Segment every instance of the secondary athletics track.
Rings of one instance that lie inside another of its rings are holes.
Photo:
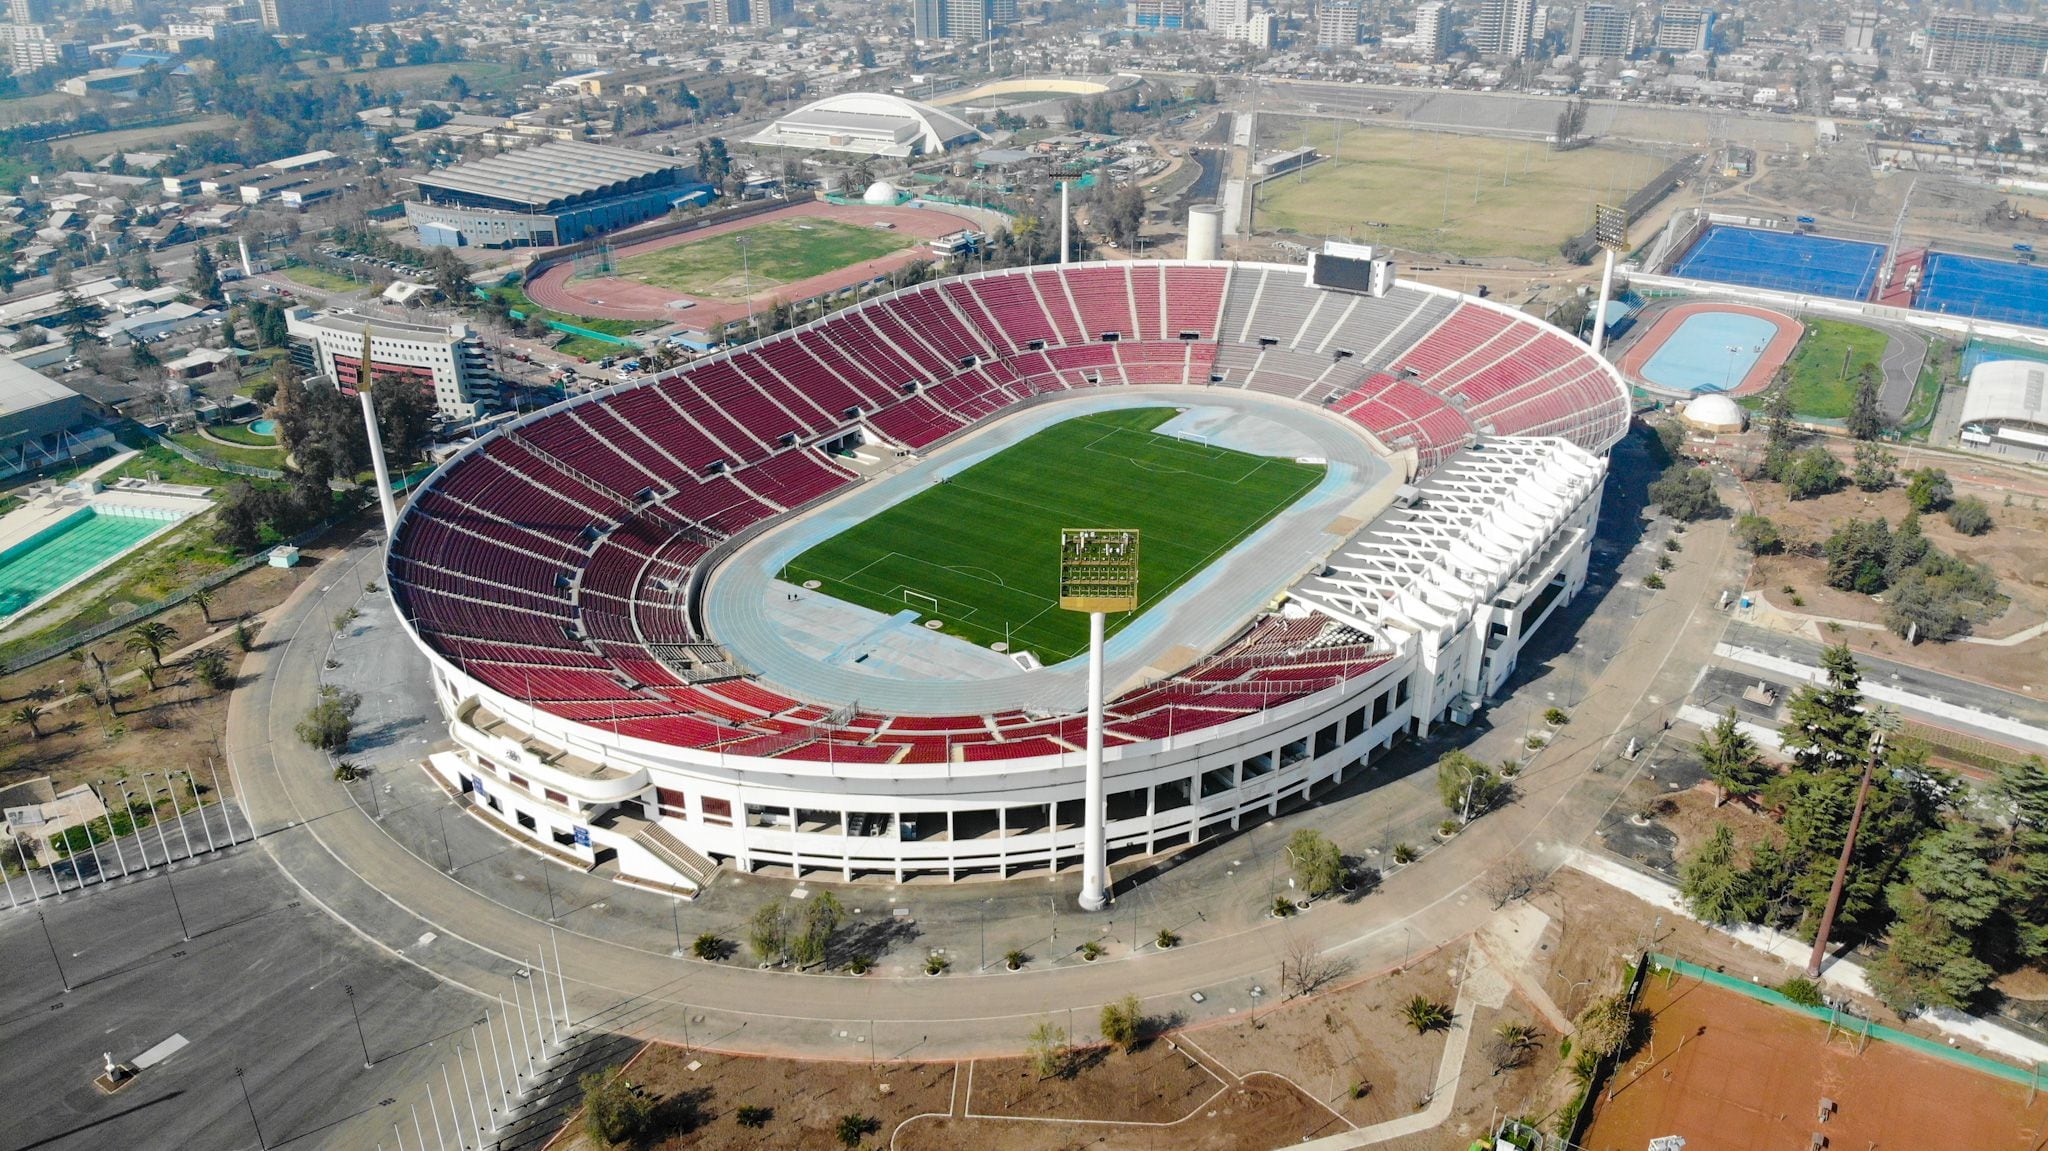
[[[747,315],[750,307],[762,311],[779,298],[792,301],[809,298],[889,273],[929,254],[921,242],[977,225],[966,217],[930,208],[841,205],[815,201],[615,249],[614,259],[691,244],[772,221],[806,217],[825,218],[863,226],[886,221],[904,238],[905,250],[799,281],[763,289],[750,300],[716,301],[693,298],[679,291],[618,277],[573,278],[574,262],[563,262],[545,270],[526,285],[527,296],[543,308],[569,316],[672,322],[704,330]],[[678,308],[670,305],[688,299],[693,306]]]
[[[1675,390],[1649,381],[1642,370],[1690,316],[1712,313],[1732,313],[1764,319],[1777,325],[1777,333],[1754,361],[1740,384],[1722,394],[1733,396],[1747,396],[1766,389],[1777,371],[1791,356],[1804,331],[1800,323],[1780,313],[1761,308],[1722,302],[1693,302],[1671,307],[1657,316],[1649,330],[1622,353],[1616,363],[1631,382],[1662,393],[1689,396],[1695,393]]]

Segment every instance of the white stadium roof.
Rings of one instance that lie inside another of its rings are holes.
[[[1451,459],[1329,557],[1323,569],[1294,587],[1295,597],[1367,634],[1451,629],[1513,586],[1526,572],[1540,569],[1571,509],[1599,486],[1605,472],[1601,459],[1561,438],[1488,439]]]
[[[2025,423],[2048,427],[2048,363],[2016,359],[1984,362],[1971,372],[1962,413],[1963,423]]]
[[[748,141],[759,145],[901,157],[941,152],[962,139],[979,139],[979,132],[966,121],[944,110],[889,94],[861,92],[828,96],[781,117]]]

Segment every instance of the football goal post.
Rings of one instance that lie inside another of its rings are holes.
[[[903,602],[908,606],[922,608],[928,606],[931,615],[937,616],[940,612],[940,600],[935,596],[906,588],[901,591]]]

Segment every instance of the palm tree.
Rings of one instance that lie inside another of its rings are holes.
[[[161,667],[163,655],[177,635],[174,629],[159,621],[147,621],[134,626],[124,639],[124,649],[144,657],[143,671],[151,689],[155,688],[154,676]]]
[[[31,730],[33,738],[40,740],[43,735],[39,726],[39,721],[44,714],[44,710],[36,704],[30,703],[19,707],[10,714],[10,721],[17,726],[26,726]]]
[[[190,601],[201,610],[203,620],[209,627],[212,623],[209,609],[216,598],[216,592],[210,587],[202,585],[194,588],[188,597]]]

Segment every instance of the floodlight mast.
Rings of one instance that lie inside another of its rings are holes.
[[[387,546],[395,538],[397,513],[388,467],[381,439],[381,431],[372,396],[373,376],[371,331],[366,325],[363,330],[356,384],[365,423],[370,454],[384,527],[384,542]]]
[[[1129,612],[1137,607],[1140,532],[1134,529],[1064,529],[1061,542],[1060,605],[1063,610],[1088,613],[1090,625],[1084,803],[1084,858],[1079,905],[1086,910],[1100,910],[1107,903],[1105,786],[1103,777],[1104,713],[1103,654],[1106,612]]]
[[[1606,305],[1611,293],[1617,252],[1627,249],[1628,218],[1625,208],[1597,204],[1595,208],[1594,231],[1595,242],[1605,251],[1600,291],[1594,309],[1593,328],[1590,344],[1591,349],[1596,355],[1600,353],[1605,341],[1606,319]]]
[[[1069,191],[1072,181],[1082,178],[1086,172],[1085,166],[1073,163],[1061,163],[1053,165],[1050,175],[1060,186],[1060,251],[1058,263],[1064,265],[1071,262],[1070,222]]]

